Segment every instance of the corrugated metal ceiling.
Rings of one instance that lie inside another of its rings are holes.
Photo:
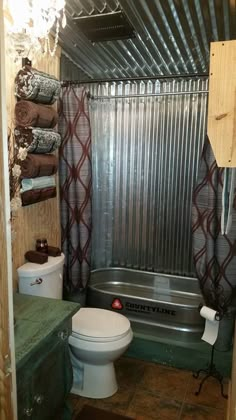
[[[115,78],[136,77],[179,74],[208,73],[210,42],[215,41],[236,39],[236,0],[122,0],[118,2],[114,0],[67,0],[66,11],[68,24],[60,34],[60,43],[64,51],[73,61],[89,78],[96,79],[104,78],[111,79]],[[103,42],[92,44],[79,30],[73,16],[81,14],[88,15],[102,13],[105,7],[108,12],[115,11],[119,4],[132,24],[136,33],[136,38],[125,40]]]

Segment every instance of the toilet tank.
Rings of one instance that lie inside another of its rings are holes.
[[[41,264],[32,263],[28,262],[23,265],[17,269],[18,275],[18,279],[19,293],[52,298],[58,299],[62,299],[63,275],[63,266],[65,257],[62,253],[61,256],[55,257],[48,257],[48,262]]]

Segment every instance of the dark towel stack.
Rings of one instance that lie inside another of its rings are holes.
[[[43,252],[36,251],[32,250],[28,251],[25,253],[25,257],[27,261],[39,264],[43,264],[47,262],[48,260],[48,256],[56,257],[61,255],[61,250],[57,247],[52,246],[48,246],[48,250],[47,253]]]
[[[32,250],[25,252],[25,258],[30,262],[36,263],[38,264],[42,264],[48,261],[48,256],[47,254]]]
[[[51,198],[56,197],[56,188],[54,187],[47,187],[49,188],[44,188],[31,190],[23,192],[21,195],[22,202],[22,206],[25,206],[39,202],[44,201]]]
[[[56,257],[61,255],[61,250],[59,248],[51,246],[48,246],[48,252],[47,252],[49,256]]]

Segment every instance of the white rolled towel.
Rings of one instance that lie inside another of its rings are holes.
[[[23,192],[35,189],[39,189],[56,186],[55,176],[41,176],[43,177],[31,178],[26,178],[22,179],[21,184],[21,193],[23,193]]]

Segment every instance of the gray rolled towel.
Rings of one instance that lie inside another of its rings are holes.
[[[53,76],[26,65],[17,73],[15,80],[15,93],[17,97],[21,99],[30,100],[34,102],[45,104],[52,104],[58,99],[61,89],[61,85],[59,81]]]
[[[61,142],[61,138],[60,134],[55,131],[51,129],[47,129],[35,127],[30,127],[26,128],[20,127],[16,127],[14,131],[15,137],[16,142],[19,147],[26,147],[27,153],[33,153],[38,154],[49,153],[55,150],[60,146]]]

